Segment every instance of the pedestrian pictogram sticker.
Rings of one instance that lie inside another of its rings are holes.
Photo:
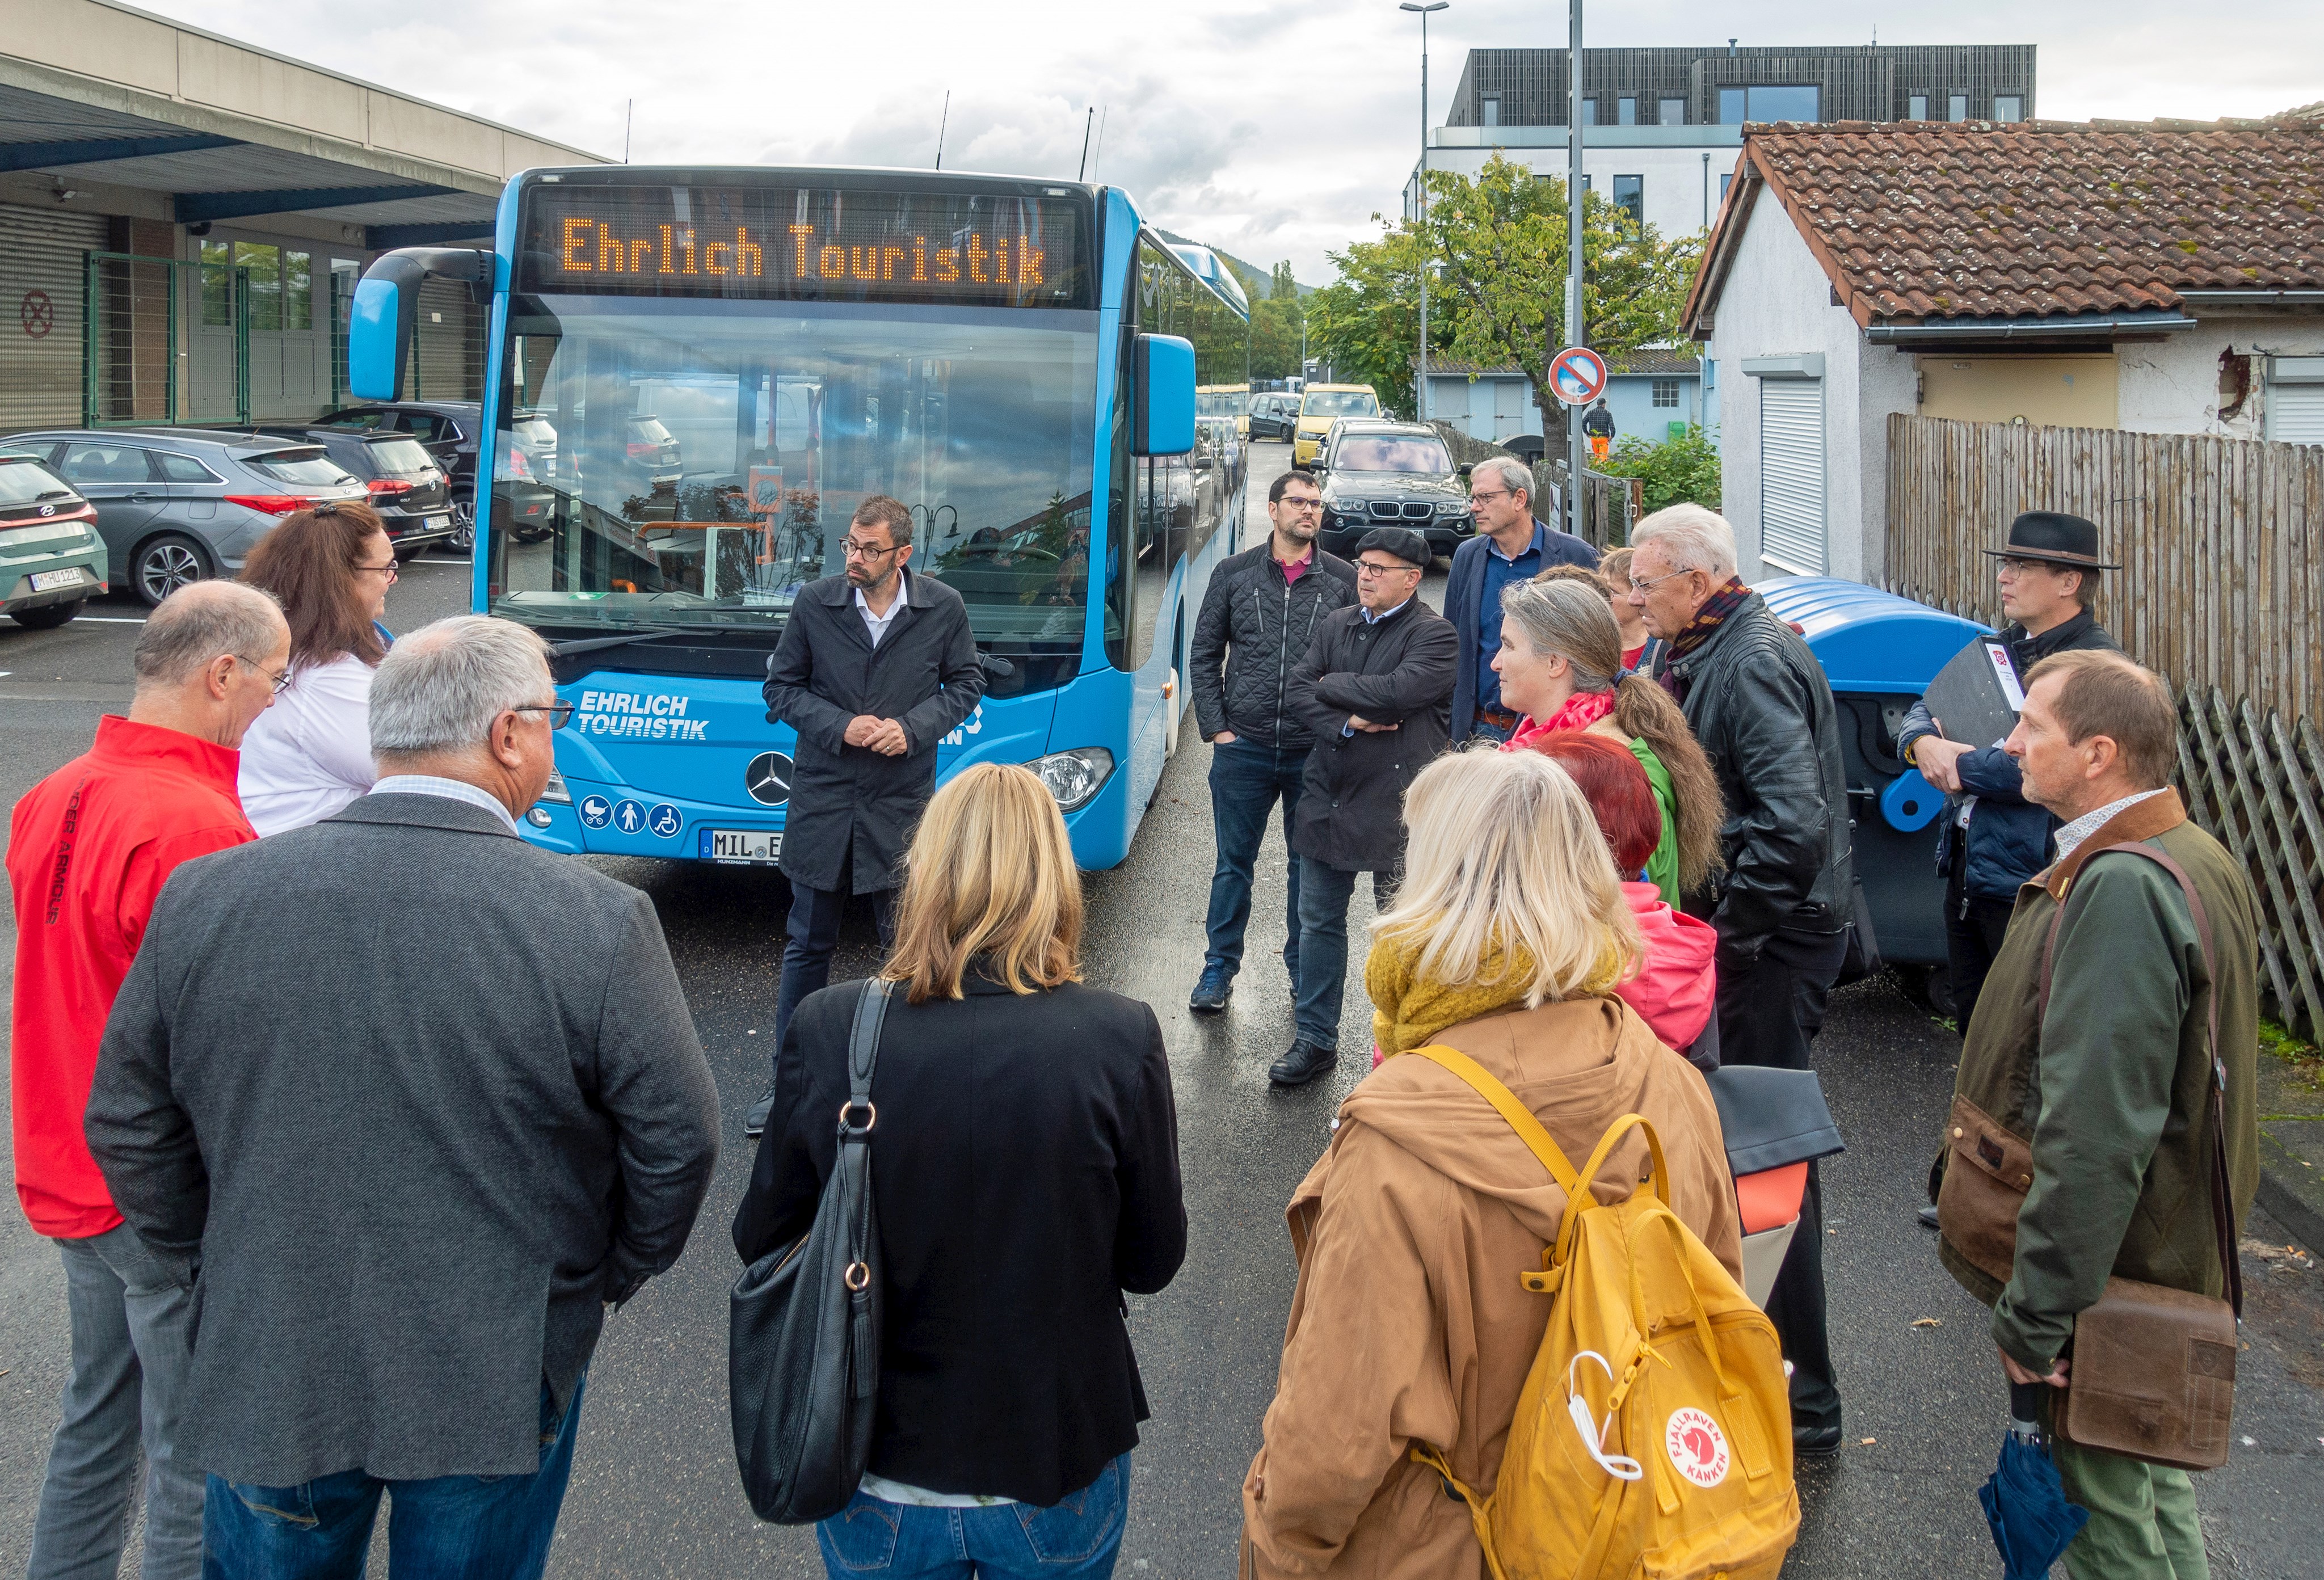
[[[55,312],[53,301],[45,291],[35,289],[25,292],[20,302],[20,325],[27,336],[36,339],[45,338],[55,326]]]
[[[646,827],[647,811],[643,804],[637,800],[624,798],[616,804],[613,813],[613,823],[622,833],[636,834]]]
[[[1604,392],[1608,381],[1608,370],[1602,358],[1590,348],[1576,346],[1561,350],[1551,363],[1550,381],[1553,391],[1562,402],[1571,405],[1588,404]]]

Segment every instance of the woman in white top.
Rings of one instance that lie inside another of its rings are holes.
[[[327,501],[289,516],[251,549],[239,580],[273,594],[282,605],[292,636],[289,683],[242,742],[238,787],[245,813],[261,837],[324,820],[369,791],[377,776],[368,731],[368,692],[388,641],[381,620],[389,587],[397,578],[397,562],[379,517],[365,504]]]

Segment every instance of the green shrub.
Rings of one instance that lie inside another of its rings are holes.
[[[1618,439],[1609,458],[1592,468],[1604,474],[1643,480],[1643,509],[1649,514],[1678,502],[1694,502],[1714,510],[1720,509],[1722,492],[1720,453],[1697,425],[1689,425],[1683,436],[1656,443],[1631,435]]]

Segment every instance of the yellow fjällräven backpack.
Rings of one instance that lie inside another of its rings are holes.
[[[1441,1452],[1416,1445],[1411,1451],[1464,1497],[1495,1580],[1759,1580],[1777,1575],[1798,1528],[1786,1379],[1773,1324],[1668,1206],[1668,1174],[1658,1137],[1642,1116],[1625,1115],[1607,1131],[1579,1176],[1536,1117],[1503,1084],[1465,1055],[1440,1044],[1413,1051],[1462,1079],[1497,1108],[1566,1191],[1570,1206],[1541,1270],[1514,1270],[1525,1287],[1552,1300],[1548,1327],[1517,1404],[1493,1495],[1482,1501],[1455,1479]],[[1654,1177],[1619,1205],[1600,1205],[1589,1185],[1617,1143],[1634,1125],[1646,1135]]]

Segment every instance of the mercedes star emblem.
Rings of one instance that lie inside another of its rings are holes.
[[[794,768],[793,759],[785,754],[770,751],[756,756],[747,766],[744,775],[745,789],[756,802],[768,806],[781,805],[788,799]]]

